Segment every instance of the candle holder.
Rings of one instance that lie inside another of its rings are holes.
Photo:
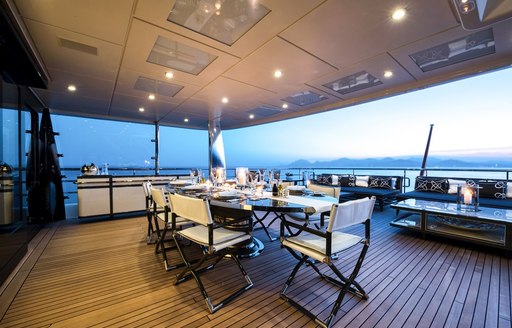
[[[240,167],[236,168],[236,178],[238,183],[241,187],[245,187],[248,183],[249,171],[249,169],[245,167]]]
[[[463,188],[459,185],[457,188],[457,209],[459,210],[474,211],[478,211],[479,201],[479,189],[480,189],[478,184],[471,184],[473,185],[466,184]]]

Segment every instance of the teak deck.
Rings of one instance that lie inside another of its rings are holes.
[[[179,327],[316,327],[314,323],[279,298],[279,293],[295,262],[289,253],[281,248],[278,241],[269,242],[262,230],[256,230],[254,234],[264,242],[266,248],[260,256],[242,261],[254,284],[253,288],[213,315],[209,313],[193,279],[175,287],[174,278],[179,269],[169,272],[165,272],[160,255],[155,255],[153,245],[145,245],[146,219],[141,217],[87,223],[63,222],[44,229],[33,241],[33,252],[15,277],[3,292],[0,301],[0,327],[142,327],[166,326]],[[395,212],[389,208],[382,212],[374,212],[372,223],[372,242],[358,279],[371,298],[365,302],[352,296],[346,297],[335,323],[335,327],[511,327],[511,298],[512,260],[497,251],[467,244],[432,238],[423,239],[417,234],[389,226]],[[296,280],[304,283],[294,294],[308,307],[327,315],[335,289],[321,280],[308,268],[302,268]],[[237,287],[239,275],[230,261],[222,261],[220,266],[205,276],[214,298],[219,299],[224,289]],[[358,250],[344,255],[337,261],[352,263],[357,257]],[[213,285],[221,281],[224,285]]]

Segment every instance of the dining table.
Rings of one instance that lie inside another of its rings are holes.
[[[205,198],[209,200],[212,209],[212,213],[227,213],[232,217],[234,212],[239,211],[240,215],[247,215],[243,213],[250,213],[253,219],[253,223],[251,227],[245,227],[254,230],[258,224],[263,228],[270,241],[277,239],[272,236],[264,222],[271,213],[275,214],[275,218],[279,219],[287,213],[304,213],[310,215],[317,213],[329,212],[333,204],[337,204],[339,200],[320,192],[312,192],[306,188],[300,189],[291,188],[289,195],[273,195],[271,191],[264,189],[259,190],[244,186],[237,186],[230,184],[215,186],[208,183],[202,184],[185,183],[182,182],[173,184],[171,182],[166,189],[170,192],[175,192],[193,197]],[[246,245],[240,255],[242,257],[251,257],[259,255],[264,249],[264,245],[261,240],[253,236],[251,242]]]

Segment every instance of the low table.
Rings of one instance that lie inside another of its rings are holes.
[[[498,248],[511,252],[512,250],[512,210],[492,208],[480,206],[476,212],[473,207],[465,207],[463,204],[459,209],[456,203],[407,199],[391,205],[391,207],[397,210],[397,217],[389,224],[393,226],[415,230],[421,232],[424,238],[426,234],[445,236],[455,239],[463,240]]]

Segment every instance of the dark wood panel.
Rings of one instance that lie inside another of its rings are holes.
[[[32,267],[23,268],[19,279],[12,281],[17,291],[7,288],[1,296],[1,304],[10,304],[0,323],[0,327],[68,327],[73,326],[110,327],[317,327],[312,321],[279,298],[279,293],[296,261],[277,241],[269,242],[261,229],[254,234],[264,242],[265,250],[260,256],[241,260],[254,283],[253,288],[216,313],[209,314],[193,279],[174,287],[174,279],[179,270],[165,272],[160,254],[154,253],[154,246],[145,244],[146,218],[139,218],[83,223],[67,221],[54,228],[55,232],[38,240],[46,240],[27,264]],[[419,234],[388,226],[395,212],[388,209],[374,213],[371,245],[358,279],[371,297],[366,302],[350,295],[345,298],[335,323],[335,327],[349,327],[443,326],[447,327],[510,326],[512,261],[494,250],[439,238],[422,239]],[[291,286],[289,292],[308,308],[326,317],[338,292],[324,281],[310,268],[304,267],[297,273],[297,282]],[[237,269],[228,261],[223,261],[216,270],[205,274],[205,282],[215,300],[225,294],[227,288],[235,288],[240,281]],[[344,274],[356,260],[359,250],[354,249],[342,254],[337,262]],[[271,229],[274,235],[278,235],[278,225],[274,224]],[[177,254],[171,252],[172,259],[178,260]],[[14,300],[4,303],[10,297]]]

